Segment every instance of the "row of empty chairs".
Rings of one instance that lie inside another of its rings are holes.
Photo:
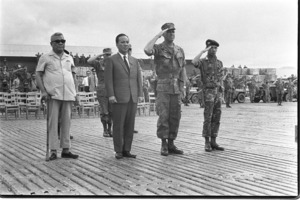
[[[0,92],[0,111],[2,114],[5,113],[5,118],[8,119],[8,117],[9,113],[13,113],[15,114],[15,118],[19,118],[22,112],[26,112],[26,119],[28,119],[28,116],[30,112],[34,112],[36,117],[37,118],[40,111],[41,103],[41,94],[38,92],[29,92],[25,93],[19,92],[13,92],[9,93],[5,92]]]
[[[0,92],[0,111],[2,114],[5,113],[5,118],[8,119],[9,113],[15,114],[15,118],[19,118],[22,112],[26,112],[26,119],[28,119],[30,113],[34,112],[37,119],[41,111],[43,111],[44,119],[46,114],[46,103],[41,102],[41,92],[29,92],[25,93],[19,92],[12,93]],[[100,115],[100,107],[97,98],[96,92],[80,92],[77,94],[79,97],[79,105],[75,106],[75,104],[72,109],[72,117],[77,112],[80,118],[86,113],[88,117],[91,115],[95,116]],[[154,93],[149,93],[149,102],[142,101],[138,103],[138,114],[140,115],[142,110],[144,114],[149,114],[150,116],[151,111],[156,111],[155,104],[155,97]]]

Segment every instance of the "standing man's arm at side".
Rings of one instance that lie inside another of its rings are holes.
[[[105,77],[105,86],[107,93],[107,97],[109,98],[109,102],[111,103],[115,103],[117,102],[115,97],[113,83],[114,82],[113,77],[113,64],[111,59],[110,58],[106,58],[104,63],[105,67],[104,73]]]
[[[47,100],[49,95],[46,90],[44,86],[43,78],[45,67],[46,69],[46,61],[44,57],[45,56],[41,56],[38,63],[37,69],[41,69],[44,71],[36,71],[36,76],[37,86],[40,88],[42,96],[43,99]]]
[[[142,102],[143,100],[143,86],[142,73],[140,65],[138,61],[137,60],[138,68],[137,74],[138,84],[138,93],[139,101]]]

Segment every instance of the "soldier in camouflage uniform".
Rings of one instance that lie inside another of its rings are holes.
[[[270,87],[268,83],[268,81],[266,81],[264,85],[263,83],[262,85],[265,91],[265,96],[266,94],[265,99],[265,100],[268,104],[270,101]]]
[[[254,99],[256,91],[256,83],[253,77],[252,77],[250,81],[247,82],[247,85],[249,89],[250,101],[252,104],[254,101]]]
[[[231,108],[230,103],[232,103],[232,99],[233,87],[233,82],[231,74],[228,74],[228,72],[225,76],[223,83],[224,81],[224,96],[226,104],[227,109],[228,108]]]
[[[173,23],[166,23],[161,27],[162,31],[151,40],[146,46],[144,50],[147,55],[150,56],[154,55],[154,61],[156,65],[157,83],[156,90],[157,94],[156,99],[156,109],[159,116],[157,124],[157,137],[162,140],[161,155],[166,156],[171,153],[178,154],[183,154],[183,151],[179,149],[174,145],[174,141],[177,137],[181,114],[181,94],[184,93],[184,86],[186,81],[185,60],[184,52],[182,48],[174,44],[175,34],[175,28]],[[158,45],[154,43],[162,36],[164,37],[164,42]]]
[[[278,78],[276,82],[275,81],[276,90],[277,98],[278,106],[281,106],[282,102],[283,95],[284,91],[284,86],[281,78]]]
[[[19,65],[18,65],[16,70],[13,71],[13,73],[14,75],[19,77],[20,81],[19,87],[17,88],[19,92],[29,92],[29,84],[31,77],[30,73],[28,73],[27,68],[27,66],[22,67]]]
[[[203,130],[202,135],[205,139],[205,151],[211,152],[213,150],[217,150],[224,151],[224,148],[219,146],[216,142],[216,138],[218,134],[220,124],[221,112],[221,100],[222,88],[221,86],[223,78],[223,65],[221,61],[217,59],[216,55],[217,49],[219,45],[216,41],[212,40],[206,40],[206,49],[202,51],[194,58],[192,62],[196,68],[200,69],[201,80],[203,85],[204,98],[205,100],[204,117]],[[200,59],[203,53],[208,52],[206,58]]]
[[[108,100],[106,93],[104,78],[104,70],[105,68],[103,60],[108,57],[111,56],[112,53],[110,48],[106,48],[104,49],[103,50],[103,54],[100,54],[92,57],[87,60],[87,62],[93,66],[96,71],[97,76],[98,80],[98,85],[96,88],[97,94],[97,98],[99,102],[100,106],[100,119],[103,125],[103,131],[104,129],[103,136],[106,137],[112,137],[112,129],[111,131],[112,123],[112,112],[111,105]]]
[[[0,78],[0,92],[8,92],[9,90],[10,74],[11,73],[7,72],[7,67],[5,66],[4,65],[2,69],[1,67]]]
[[[292,78],[288,78],[289,83],[288,81],[287,86],[287,93],[288,91],[287,97],[287,101],[292,102],[293,98],[293,94],[294,86],[292,82]]]

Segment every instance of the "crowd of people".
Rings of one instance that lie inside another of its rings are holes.
[[[4,66],[0,68],[0,92],[32,92],[39,91],[39,88],[37,87],[36,76],[35,72],[31,73],[28,72],[27,66],[23,66],[19,64],[12,68],[13,69],[8,72],[7,70],[7,66],[4,65]]]

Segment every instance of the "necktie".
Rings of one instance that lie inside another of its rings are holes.
[[[126,56],[123,56],[125,64],[128,70],[129,73],[130,71],[130,69],[128,63],[126,59]]]

